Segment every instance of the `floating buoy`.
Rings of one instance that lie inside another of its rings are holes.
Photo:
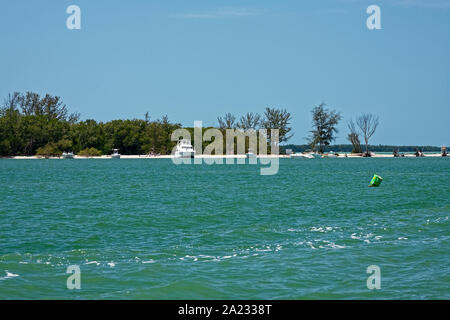
[[[381,182],[383,181],[382,177],[379,176],[375,174],[372,179],[369,185],[369,187],[376,187],[380,186]]]

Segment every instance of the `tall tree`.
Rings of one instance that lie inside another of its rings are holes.
[[[229,113],[227,113],[223,116],[225,117],[219,117],[217,118],[219,126],[222,129],[235,129],[236,127],[236,118],[233,114]]]
[[[0,116],[4,116],[8,113],[7,112],[15,111],[18,109],[19,101],[21,96],[19,92],[15,92],[12,94],[8,94],[7,98],[4,101],[3,107],[1,108],[0,109]]]
[[[55,119],[67,121],[71,119],[76,121],[80,115],[74,114],[69,114],[67,107],[62,101],[60,97],[47,94],[41,98],[38,93],[28,92],[24,95],[19,95],[18,100],[21,110],[24,115],[46,116],[49,119]]]
[[[255,114],[252,112],[248,112],[240,118],[239,122],[237,125],[237,127],[243,130],[247,130],[252,129],[257,130],[260,125],[261,121],[261,117],[259,114]]]
[[[312,111],[313,119],[313,130],[310,131],[311,135],[309,139],[309,142],[314,150],[318,145],[318,152],[323,153],[326,146],[330,145],[331,142],[335,140],[335,135],[338,131],[337,129],[337,125],[341,119],[341,113],[325,108],[326,104],[322,103],[318,106],[314,107]]]
[[[71,151],[78,153],[82,150],[98,149],[104,154],[110,154],[112,148],[120,148],[122,154],[138,154],[151,152],[165,154],[170,152],[175,144],[170,138],[173,131],[182,125],[169,122],[167,115],[156,121],[151,121],[147,113],[144,119],[122,120],[115,120],[104,123],[93,120],[78,121],[79,114],[69,114],[68,110],[58,97],[46,95],[42,98],[36,93],[28,92],[24,94],[18,92],[8,95],[0,109],[0,156],[23,155],[35,155],[38,151],[41,153]]]
[[[375,132],[379,124],[379,117],[373,114],[367,113],[368,114],[363,114],[356,119],[356,122],[364,138],[366,149],[365,156],[370,156],[370,154],[368,148],[368,142]]]
[[[347,124],[349,131],[350,131],[347,138],[352,144],[353,148],[352,149],[352,153],[360,153],[362,152],[359,137],[358,131],[352,119],[347,123]]]
[[[288,133],[293,129],[289,126],[292,119],[291,114],[285,109],[281,109],[271,108],[267,107],[264,114],[265,118],[262,125],[267,131],[268,136],[270,133],[270,129],[279,129],[279,143],[285,142],[289,140],[293,135]]]

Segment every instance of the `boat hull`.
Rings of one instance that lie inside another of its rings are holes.
[[[174,156],[176,158],[194,158],[195,154],[195,152],[187,151],[182,151],[180,152],[176,152]]]
[[[291,158],[299,158],[310,159],[314,159],[314,156],[310,154],[293,154],[292,153]]]

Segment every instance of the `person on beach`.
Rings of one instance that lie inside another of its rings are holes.
[[[418,157],[423,157],[425,156],[422,150],[417,148],[416,149],[415,156]]]

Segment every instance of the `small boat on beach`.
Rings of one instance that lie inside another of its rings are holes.
[[[73,152],[63,152],[62,154],[62,158],[65,159],[73,159],[74,157],[74,156]]]
[[[291,158],[298,158],[313,159],[315,158],[313,154],[309,153],[293,153],[292,155],[291,153]]]
[[[252,149],[249,149],[247,153],[246,154],[246,158],[255,158],[256,156]]]
[[[195,152],[190,141],[191,140],[184,139],[180,140],[179,140],[177,144],[176,149],[174,156],[176,158],[194,158],[195,154]]]
[[[334,158],[338,157],[338,154],[334,153],[331,151],[331,152],[327,154],[323,154],[322,157],[323,158]]]
[[[120,159],[120,155],[118,151],[120,150],[118,149],[113,149],[113,154],[111,156],[112,159]]]

